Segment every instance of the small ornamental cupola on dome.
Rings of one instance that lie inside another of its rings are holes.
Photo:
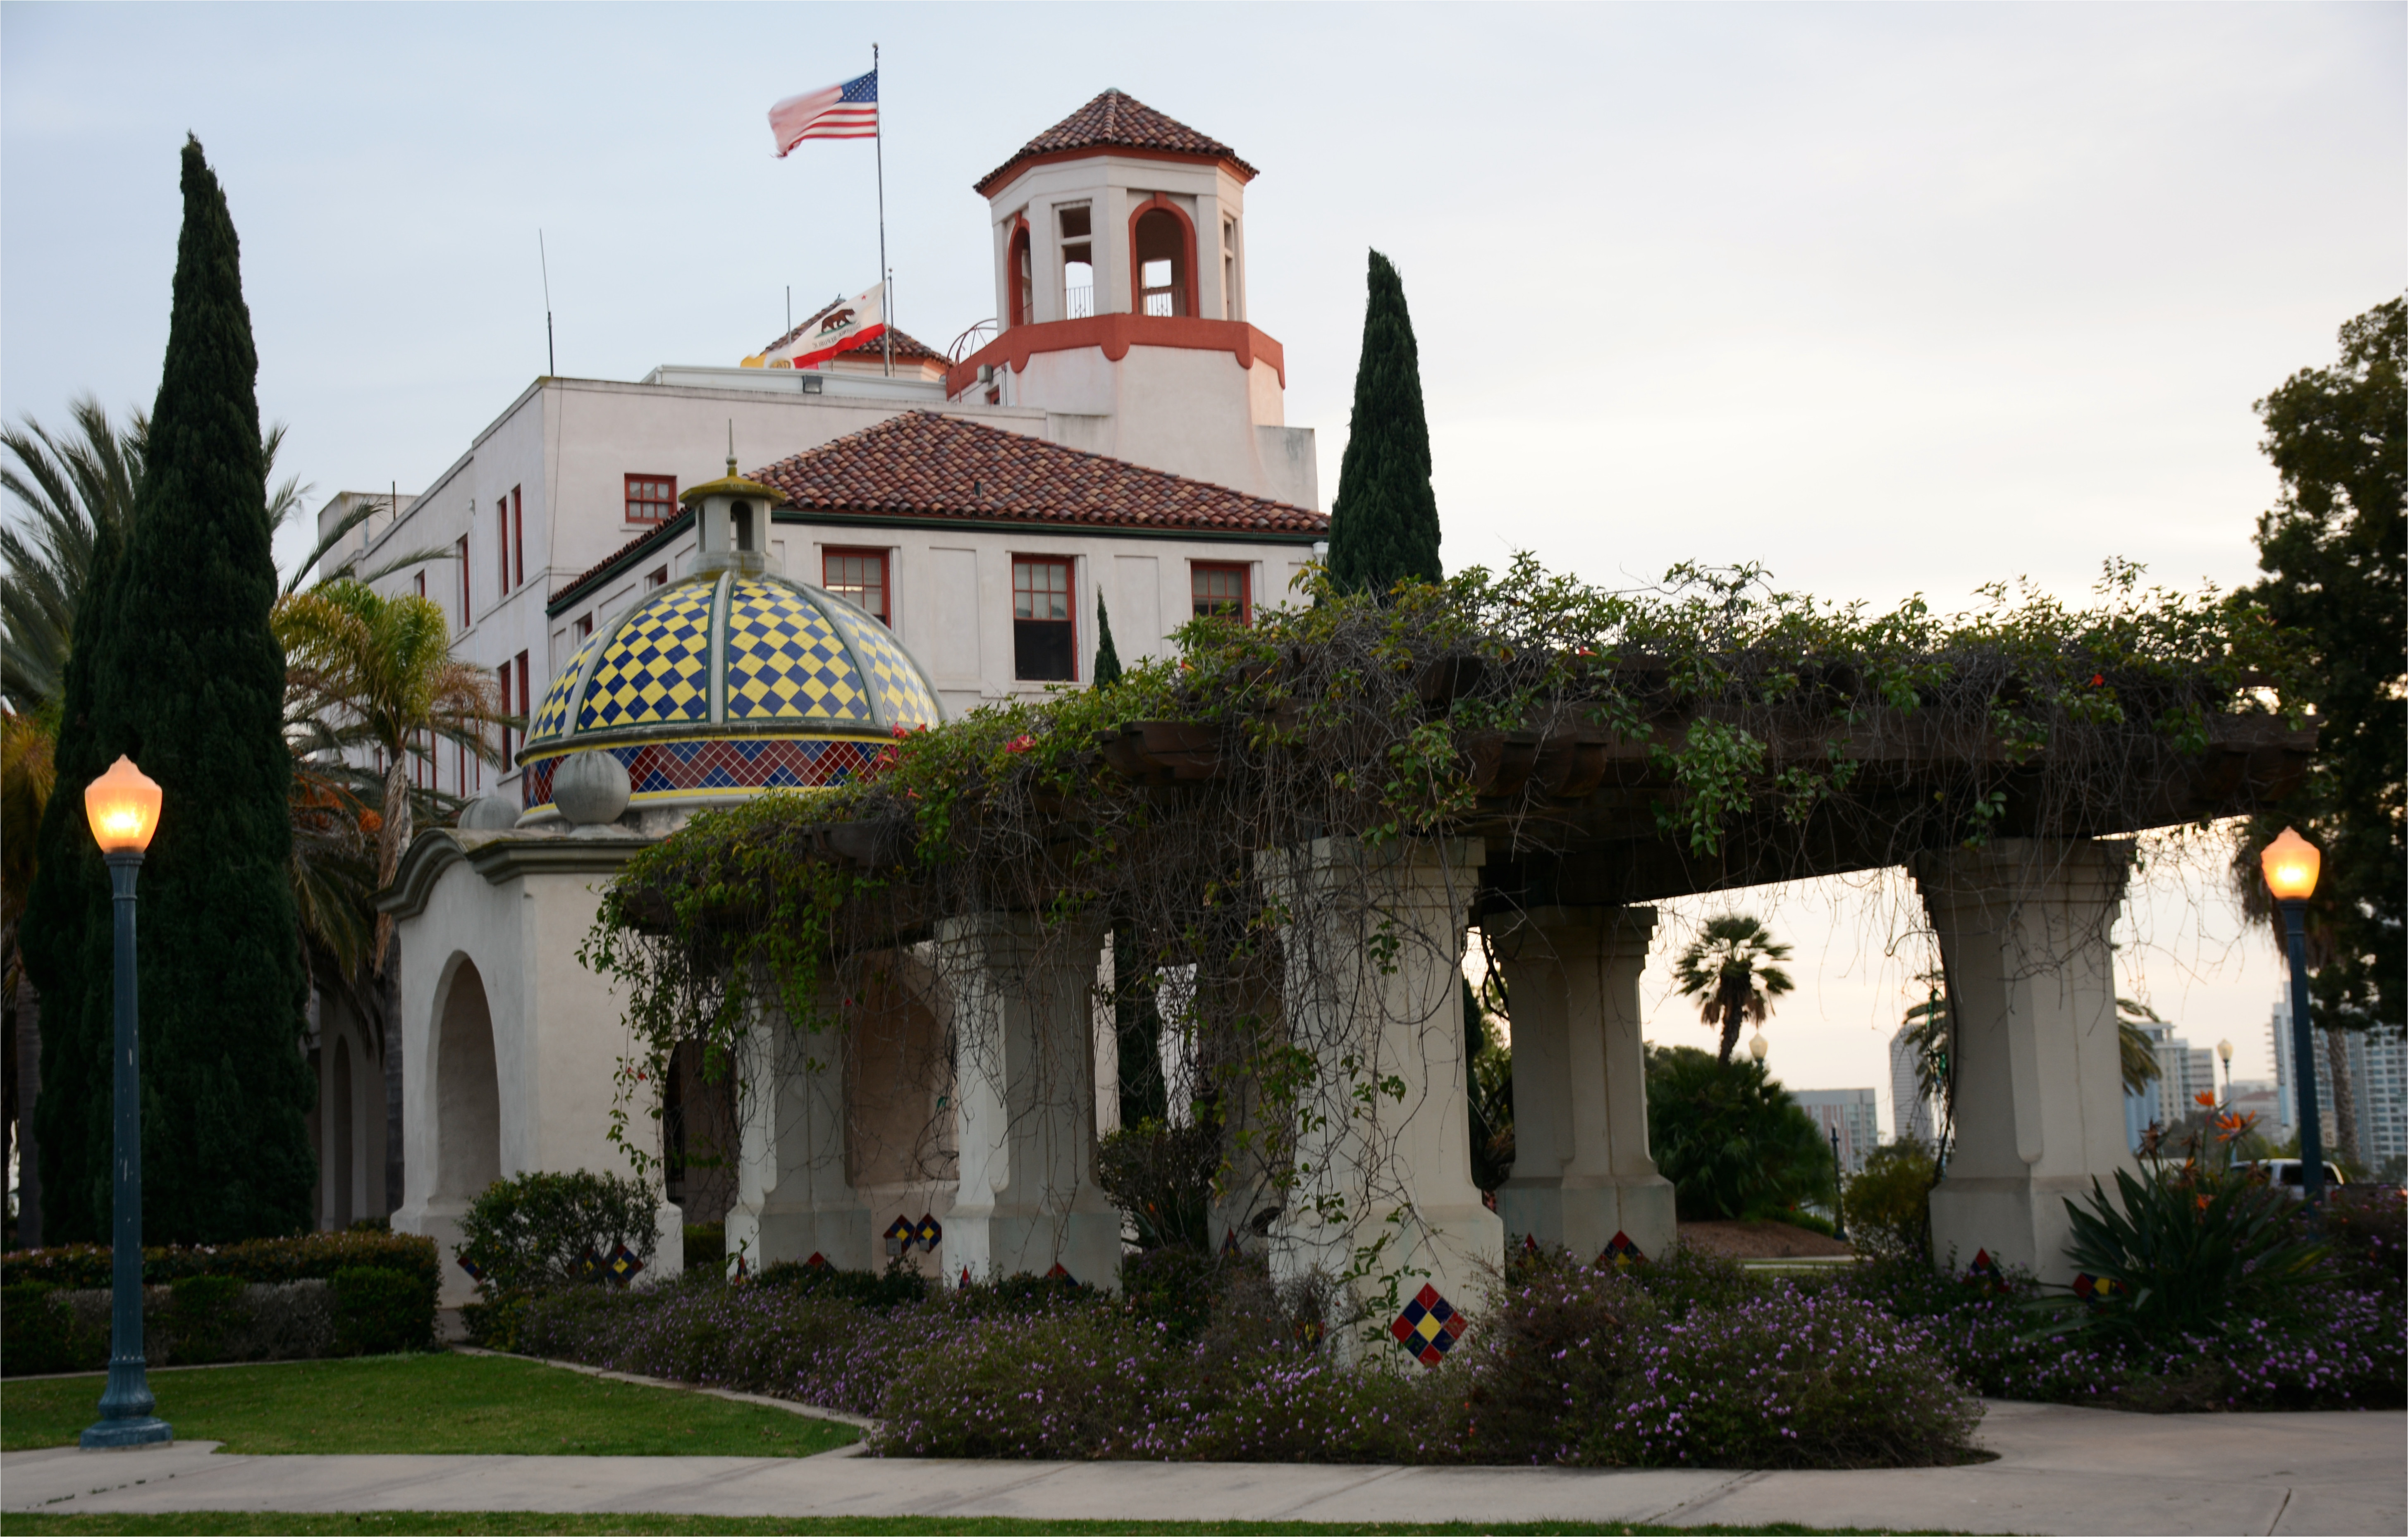
[[[925,671],[879,619],[835,594],[767,571],[763,551],[771,510],[787,500],[774,486],[738,475],[731,459],[726,477],[692,488],[680,498],[695,509],[700,548],[688,573],[637,603],[589,638],[549,687],[521,752],[523,822],[536,826],[563,819],[552,795],[555,773],[568,757],[586,751],[605,752],[626,768],[633,811],[731,804],[770,790],[829,788],[868,769],[896,735],[943,722],[943,709]]]
[[[732,452],[724,477],[690,488],[680,494],[680,502],[695,510],[698,543],[693,574],[705,575],[731,569],[755,577],[766,571],[766,536],[772,510],[785,502],[778,489],[741,476]]]

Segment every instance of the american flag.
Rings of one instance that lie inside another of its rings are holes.
[[[785,157],[798,143],[810,138],[856,138],[876,136],[878,126],[877,69],[848,81],[783,99],[773,106],[768,114],[780,158]]]

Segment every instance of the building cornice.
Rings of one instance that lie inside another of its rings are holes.
[[[949,398],[978,383],[981,367],[1008,367],[1020,372],[1032,353],[1096,348],[1111,362],[1121,362],[1133,346],[1231,352],[1241,368],[1250,369],[1258,359],[1273,367],[1285,387],[1283,346],[1249,322],[1114,313],[1015,325],[949,370],[944,383]]]
[[[463,860],[490,883],[498,885],[515,878],[537,874],[616,873],[635,855],[660,842],[660,839],[616,832],[530,835],[512,831],[480,832],[440,827],[419,834],[401,858],[392,883],[376,898],[377,910],[403,919],[423,913],[443,871]]]

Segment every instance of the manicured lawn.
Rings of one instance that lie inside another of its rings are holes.
[[[715,1534],[724,1533],[865,1534],[1069,1534],[1073,1537],[1186,1537],[1190,1534],[1309,1534],[1312,1537],[1339,1537],[1342,1534],[1606,1534],[1610,1537],[1738,1537],[1742,1534],[1808,1537],[1824,1532],[1857,1533],[1866,1529],[1817,1529],[1787,1524],[1756,1527],[1672,1527],[1610,1523],[1372,1524],[1254,1522],[1041,1521],[1013,1518],[910,1517],[754,1518],[694,1515],[408,1512],[381,1514],[190,1513],[156,1515],[64,1515],[10,1514],[6,1524],[9,1533],[145,1537],[215,1537],[219,1534]]]
[[[489,1357],[438,1354],[150,1373],[158,1408],[179,1440],[221,1441],[236,1453],[805,1456],[852,1444],[860,1433],[849,1426],[690,1392],[610,1382],[525,1361]],[[72,1444],[93,1417],[104,1377],[93,1376],[0,1383],[0,1451]],[[393,1530],[471,1530],[446,1526],[400,1527]],[[228,1531],[271,1529],[229,1525]]]

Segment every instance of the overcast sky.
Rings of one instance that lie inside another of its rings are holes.
[[[1286,346],[1289,423],[1318,429],[1325,506],[1343,447],[1369,246],[1398,263],[1416,318],[1450,569],[1526,550],[1600,584],[1650,581],[1679,558],[1766,562],[1783,586],[1886,605],[1916,591],[1953,608],[1980,582],[2021,574],[2076,597],[2112,554],[2178,585],[2250,580],[2252,521],[2274,495],[2250,404],[2296,368],[2331,360],[2335,327],[2408,282],[2408,7],[2360,6],[1644,7],[67,6],[0,4],[0,414],[58,423],[74,395],[148,406],[166,330],[181,135],[197,133],[228,190],[260,351],[262,414],[291,424],[284,463],[318,490],[423,486],[546,366],[538,228],[548,243],[561,373],[633,380],[661,363],[733,363],[782,328],[787,284],[798,310],[877,279],[872,147],[818,143],[774,160],[764,113],[774,98],[858,74],[883,44],[887,220],[899,324],[939,347],[994,309],[980,176],[1104,87],[1117,87],[1234,147],[1263,173],[1248,189],[1251,318]],[[1887,1083],[1879,1049],[1900,1007],[1896,903],[1791,892],[1779,909],[1807,956],[1799,997],[1776,1020],[1777,1065],[1800,1085]],[[2244,1074],[2269,1071],[2262,1024],[2278,975],[2215,900],[2142,903],[2133,981],[2203,1042],[2230,1033]]]

